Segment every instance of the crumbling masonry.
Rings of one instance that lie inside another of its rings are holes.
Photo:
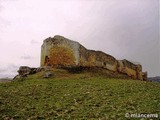
[[[77,42],[73,41],[58,35],[57,35],[52,38],[51,37],[44,40],[43,44],[41,47],[41,64],[42,68],[44,66],[53,65],[50,63],[52,63],[50,59],[51,55],[50,52],[51,54],[52,49],[57,47],[60,46],[66,48],[64,49],[69,49],[73,51],[74,60],[74,66],[84,66],[93,67],[91,66],[101,67],[107,69],[111,71],[114,71],[125,74],[133,78],[133,79],[146,80],[147,80],[147,72],[142,72],[142,66],[139,64],[135,64],[127,60],[117,60],[112,56],[100,51],[89,50]],[[60,52],[59,54],[61,54]],[[72,66],[73,64],[72,65],[69,66]]]

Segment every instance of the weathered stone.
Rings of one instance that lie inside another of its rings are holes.
[[[51,49],[56,47],[59,46],[64,46],[66,48],[73,50],[73,53],[75,58],[74,65],[81,66],[89,66],[89,67],[93,66],[97,66],[106,68],[113,71],[117,71],[117,62],[115,58],[113,57],[112,56],[100,51],[89,50],[87,49],[77,42],[70,40],[61,36],[56,36],[53,38],[48,38],[45,40],[44,41],[42,46],[41,47],[41,66],[48,66],[48,65],[52,66],[51,62],[50,61],[50,55]],[[64,59],[66,58],[61,58]],[[61,54],[60,52],[59,54]]]
[[[42,67],[47,66],[56,66],[52,63],[55,62],[51,59],[49,58],[54,58],[53,56],[56,54],[49,54],[51,53],[53,48],[59,47],[65,47],[66,50],[66,48],[69,50],[73,51],[74,60],[74,64],[71,62],[66,64],[66,63],[62,65],[63,64],[58,64],[58,62],[55,64],[57,64],[56,67],[61,66],[74,66],[93,67],[98,67],[107,69],[114,72],[117,72],[125,74],[135,79],[145,80],[147,74],[144,74],[142,71],[142,66],[138,64],[135,64],[127,60],[117,60],[112,56],[101,51],[88,50],[83,46],[77,42],[75,41],[73,41],[58,35],[57,35],[52,38],[51,37],[44,40],[43,44],[41,47],[41,65]],[[58,59],[60,61],[65,59],[66,55],[62,56]],[[59,54],[61,54],[60,52]]]
[[[39,72],[46,70],[43,68],[45,67],[39,67],[36,69],[36,73]]]
[[[142,72],[143,80],[146,81],[147,81],[147,72]]]
[[[45,66],[44,69],[45,71],[49,71],[53,68],[50,66]]]
[[[30,74],[31,70],[31,68],[27,66],[21,66],[18,71],[19,75],[23,76],[28,75]]]
[[[30,68],[30,73],[28,74],[33,74],[37,73],[37,68]]]
[[[20,66],[19,70],[18,71],[19,75],[22,77],[27,77],[27,75],[29,75],[34,74],[43,70],[45,69],[41,67],[37,68],[31,68],[27,66]]]
[[[44,74],[44,78],[49,78],[54,76],[51,72],[47,72]]]

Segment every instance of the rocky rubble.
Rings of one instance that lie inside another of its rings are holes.
[[[44,77],[45,78],[49,78],[53,76],[55,76],[50,72],[45,72]]]
[[[18,72],[18,76],[17,74],[13,79],[13,80],[19,78],[27,77],[28,75],[35,74],[44,70],[46,70],[42,67],[35,68],[31,68],[27,66],[20,66],[19,70],[16,72]]]

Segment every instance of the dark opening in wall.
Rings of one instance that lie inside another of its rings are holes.
[[[46,56],[45,57],[44,65],[48,65],[49,63],[49,58],[50,57]]]

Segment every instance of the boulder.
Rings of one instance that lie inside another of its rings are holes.
[[[17,70],[18,74],[19,75],[17,75],[12,79],[15,80],[21,78],[27,77],[28,75],[35,74],[37,73],[45,70],[45,68],[41,67],[35,68],[31,68],[27,66],[20,66],[18,72]],[[48,76],[50,76],[49,74]]]
[[[26,76],[30,74],[31,70],[31,68],[27,66],[20,66],[19,70],[18,71],[19,75],[22,76]]]
[[[30,68],[30,70],[31,70],[29,74],[33,74],[37,73],[37,68]]]
[[[49,78],[53,76],[54,76],[54,74],[50,72],[46,72],[44,75],[44,78]]]
[[[36,72],[40,72],[46,70],[42,67],[38,67],[36,70]]]
[[[19,75],[23,77],[24,75],[24,77],[28,75],[38,73],[36,72],[40,72],[45,69],[41,67],[37,68],[31,68],[27,66],[20,66],[19,70],[18,71]]]

